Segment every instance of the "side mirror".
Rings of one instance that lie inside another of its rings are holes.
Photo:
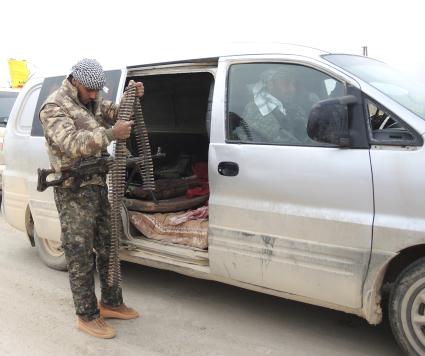
[[[314,140],[321,142],[333,144],[339,146],[346,147],[350,146],[351,142],[349,133],[348,116],[348,105],[356,104],[358,102],[356,96],[351,95],[341,97],[323,100],[316,103],[312,108],[310,112],[307,127],[307,132],[309,137]]]

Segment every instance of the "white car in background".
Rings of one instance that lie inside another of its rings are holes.
[[[15,101],[18,95],[20,90],[18,89],[4,88],[0,88],[0,201],[1,203],[2,183],[2,175],[5,165],[3,150],[3,145],[6,127],[9,116]]]

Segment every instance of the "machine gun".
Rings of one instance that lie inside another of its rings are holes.
[[[37,169],[38,176],[37,191],[42,192],[49,187],[59,186],[66,180],[72,177],[74,180],[70,190],[75,192],[80,186],[83,181],[89,179],[94,175],[106,175],[109,171],[113,164],[115,158],[108,156],[103,156],[97,157],[83,159],[76,165],[61,171],[61,176],[57,179],[48,181],[47,179],[49,175],[55,173],[55,169]],[[144,157],[131,157],[126,159],[126,166],[133,166],[137,168],[142,161]]]

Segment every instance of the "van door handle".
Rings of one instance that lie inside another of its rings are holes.
[[[220,175],[227,176],[234,176],[238,175],[239,171],[239,167],[237,163],[233,162],[229,162],[223,161],[225,162],[220,162],[218,166],[218,172]]]

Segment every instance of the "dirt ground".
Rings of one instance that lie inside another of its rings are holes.
[[[24,234],[8,226],[0,214],[0,355],[63,355],[185,355],[313,355],[317,356],[362,355],[400,355],[387,323],[377,326],[371,326],[365,321],[357,317],[334,311],[281,299],[209,281],[204,281],[128,263],[123,263],[123,288],[126,303],[140,311],[143,317],[128,321],[113,320],[109,322],[117,329],[117,338],[109,340],[102,340],[91,337],[76,329],[74,311],[66,273],[48,269],[38,258],[36,249],[31,247]]]

